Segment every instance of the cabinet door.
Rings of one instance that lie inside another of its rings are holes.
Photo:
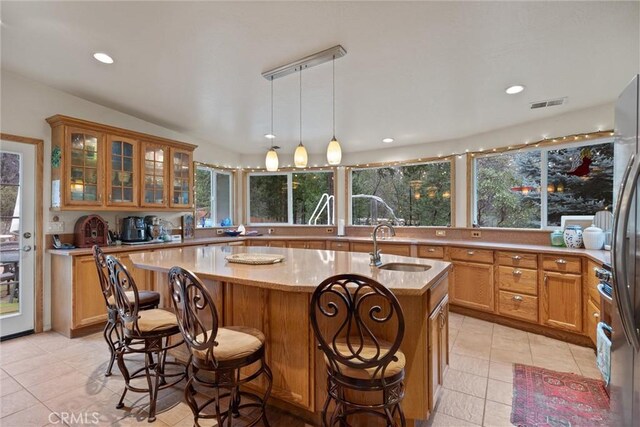
[[[448,297],[445,297],[441,304],[440,317],[441,315],[440,324],[440,344],[439,363],[441,383],[443,383],[446,370],[449,364],[449,331],[448,322],[449,312]]]
[[[590,298],[587,304],[587,317],[586,321],[587,325],[587,335],[590,337],[593,344],[596,344],[597,338],[597,332],[596,328],[600,320],[600,310],[594,303]]]
[[[451,294],[450,295],[452,303],[488,312],[493,312],[495,307],[494,300],[494,270],[492,264],[485,264],[461,262],[453,262]]]
[[[127,269],[127,270],[132,277],[135,282],[136,286],[140,290],[147,290],[151,289],[151,281],[150,277],[151,273],[149,270],[142,269],[135,267],[130,259],[131,253],[120,253],[115,256]]]
[[[440,355],[441,353],[439,335],[440,335],[440,311],[437,307],[428,319],[429,334],[428,343],[429,375],[428,380],[429,407],[432,412],[435,408],[436,403],[442,382],[440,376]]]
[[[582,332],[582,308],[581,275],[552,272],[545,271],[543,276],[542,297],[542,311],[541,315],[542,323],[546,325],[568,330]]]
[[[91,325],[105,321],[106,317],[106,308],[104,299],[101,289],[95,262],[92,256],[81,256],[79,257],[74,257],[73,288],[72,327],[75,328]]]
[[[166,207],[168,203],[168,196],[167,185],[169,150],[167,146],[155,144],[147,142],[142,142],[141,151],[141,180],[142,184],[141,195],[141,206],[148,207]]]
[[[107,140],[107,206],[138,206],[138,188],[139,176],[138,141],[131,139],[112,135],[108,135]]]
[[[171,147],[170,186],[170,193],[169,206],[179,208],[191,208],[193,203],[192,198],[193,174],[192,157],[192,152]]]
[[[64,187],[65,205],[82,206],[102,206],[104,189],[103,184],[104,155],[103,134],[101,133],[78,128],[67,128],[65,140],[66,148],[63,153],[68,157],[66,161],[66,177],[60,185]]]

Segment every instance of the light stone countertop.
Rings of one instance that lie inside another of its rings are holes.
[[[452,266],[449,262],[427,259],[382,254],[382,263],[396,262],[429,265],[430,269],[423,272],[406,272],[382,270],[378,268],[369,266],[369,254],[337,251],[262,247],[214,246],[190,246],[188,247],[133,253],[129,257],[135,267],[156,271],[167,272],[172,266],[180,266],[191,271],[201,278],[217,280],[270,289],[294,292],[313,292],[322,281],[333,275],[345,273],[353,273],[370,277],[385,285],[397,295],[421,295],[449,271]],[[285,256],[284,262],[268,265],[247,265],[227,262],[225,258],[229,255],[238,253],[259,253],[280,254]]]

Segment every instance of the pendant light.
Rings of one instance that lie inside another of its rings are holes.
[[[302,142],[302,65],[300,68],[300,140],[294,154],[294,163],[296,168],[304,168],[307,166],[308,158],[307,151]]]
[[[341,162],[342,154],[341,147],[339,142],[335,136],[335,56],[334,54],[332,63],[333,69],[333,136],[327,147],[327,161],[329,165],[339,165]]]
[[[276,151],[276,147],[273,146],[273,140],[275,137],[273,130],[273,77],[271,77],[271,129],[269,134],[265,135],[271,142],[271,146],[266,155],[265,163],[267,171],[272,172],[277,171],[279,163],[278,156]]]

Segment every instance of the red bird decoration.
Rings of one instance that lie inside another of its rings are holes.
[[[592,162],[591,155],[591,150],[587,148],[588,149],[583,149],[580,156],[582,161],[578,159],[572,165],[572,170],[568,172],[568,174],[580,177],[586,176],[590,174],[590,166]]]

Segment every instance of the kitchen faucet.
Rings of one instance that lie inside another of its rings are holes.
[[[395,229],[388,223],[382,223],[377,225],[374,229],[372,234],[373,244],[373,251],[370,255],[370,266],[374,266],[378,267],[382,264],[380,256],[380,251],[378,248],[377,237],[377,233],[380,228],[387,227],[389,230],[391,236],[395,236]]]

